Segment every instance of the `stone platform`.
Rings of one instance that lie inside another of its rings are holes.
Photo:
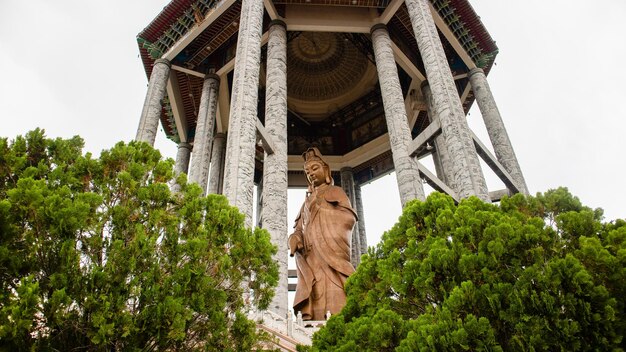
[[[296,351],[296,345],[311,345],[312,341],[312,337],[315,332],[327,322],[325,321],[303,321],[300,319],[292,319],[293,313],[288,313],[289,318],[282,317],[275,313],[270,311],[260,311],[251,313],[249,317],[257,323],[257,328],[265,331],[273,335],[276,339],[272,348],[278,347],[281,351]]]

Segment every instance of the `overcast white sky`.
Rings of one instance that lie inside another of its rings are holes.
[[[488,79],[512,141],[531,193],[565,185],[588,206],[604,208],[607,220],[625,217],[626,133],[626,43],[626,0],[575,1],[567,0],[538,1],[470,0],[501,50]],[[135,37],[160,11],[168,1],[162,0],[107,1],[63,0],[0,0],[0,136],[12,138],[36,127],[45,128],[49,137],[81,135],[86,141],[86,150],[96,154],[120,140],[128,141],[134,138],[146,90],[147,80],[140,61]],[[365,218],[370,245],[375,243],[383,232],[393,225],[400,213],[398,192],[393,174],[364,187]],[[478,135],[488,144],[480,113],[475,106],[468,119]],[[156,144],[166,156],[175,157],[175,145],[165,139],[161,131]],[[486,167],[484,168],[491,191],[503,188]],[[291,192],[290,204],[300,204],[303,196]]]

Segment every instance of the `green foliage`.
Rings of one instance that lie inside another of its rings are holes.
[[[180,193],[172,193],[168,184],[173,182],[172,159],[163,160],[159,152],[145,143],[120,143],[97,158],[82,154],[83,141],[78,137],[67,140],[46,138],[42,130],[35,130],[10,142],[0,138],[0,350],[69,350],[78,349],[101,350],[250,350],[259,342],[254,323],[246,319],[244,310],[253,306],[264,308],[270,302],[277,279],[277,266],[271,258],[275,250],[266,231],[246,229],[242,215],[220,195],[202,196],[199,186],[186,183],[184,174],[177,179],[181,186]]]
[[[431,194],[425,202],[415,201],[407,205],[397,224],[383,236],[382,242],[365,256],[357,271],[347,282],[347,304],[341,313],[332,317],[315,336],[312,351],[458,351],[623,350],[625,333],[626,261],[626,221],[602,222],[602,211],[586,208],[564,187],[533,196],[518,195],[503,199],[499,205],[487,204],[475,198],[462,200],[457,206],[450,197],[437,193]]]

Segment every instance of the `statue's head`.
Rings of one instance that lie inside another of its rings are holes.
[[[325,163],[320,152],[316,147],[311,147],[303,154],[304,162],[304,169],[309,185],[316,187],[325,184],[333,184],[333,180],[331,176],[330,168],[326,162]]]

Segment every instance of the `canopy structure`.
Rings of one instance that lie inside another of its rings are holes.
[[[277,259],[281,264],[281,280],[273,308],[281,316],[286,312],[287,269],[286,259],[287,213],[285,200],[287,187],[306,187],[301,154],[312,145],[319,149],[330,166],[335,182],[343,187],[360,217],[352,239],[352,260],[356,266],[366,245],[360,186],[395,170],[402,203],[424,196],[424,182],[457,200],[474,195],[486,201],[498,201],[503,194],[527,193],[526,185],[486,78],[499,50],[468,0],[172,0],[137,37],[142,62],[150,82],[136,138],[153,144],[159,120],[168,138],[180,145],[176,168],[211,193],[222,193],[243,212],[252,226],[253,186],[258,185],[259,225],[267,228],[279,250]],[[492,146],[488,147],[468,128],[466,116],[473,103],[478,102]],[[507,187],[501,190],[488,190],[479,161],[481,157]],[[431,156],[436,170],[430,171],[419,160]]]
[[[429,123],[419,88],[425,73],[406,6],[402,1],[378,0],[337,1],[337,0],[285,1],[264,1],[272,9],[264,14],[263,27],[265,33],[272,18],[285,18],[288,32],[288,87],[289,155],[294,157],[289,168],[295,175],[302,172],[297,160],[307,146],[316,144],[325,155],[343,156],[367,144],[384,144],[386,129],[381,98],[377,82],[372,46],[369,32],[375,18],[384,14],[395,47],[403,96],[409,111],[412,137],[416,137]],[[227,79],[228,89],[231,88],[241,9],[241,1],[174,0],[138,35],[137,39],[146,74],[150,75],[155,60],[164,57],[171,61],[176,81],[167,97],[161,116],[161,122],[168,137],[176,142],[193,142],[204,75],[210,67]],[[469,69],[480,66],[487,74],[499,50],[467,0],[432,1],[433,13],[449,64],[462,100],[464,111],[468,112],[474,100],[467,76]],[[336,171],[346,165],[351,166],[359,183],[364,183],[393,171],[390,148],[379,148],[368,153],[357,151],[361,158],[349,157],[359,163],[346,163],[337,158]],[[228,99],[221,99],[217,132],[225,132],[228,128]],[[259,120],[264,121],[263,99],[259,99]],[[302,178],[293,178],[292,185],[302,185]],[[429,153],[424,147],[420,154]],[[316,23],[315,17],[322,19]]]

